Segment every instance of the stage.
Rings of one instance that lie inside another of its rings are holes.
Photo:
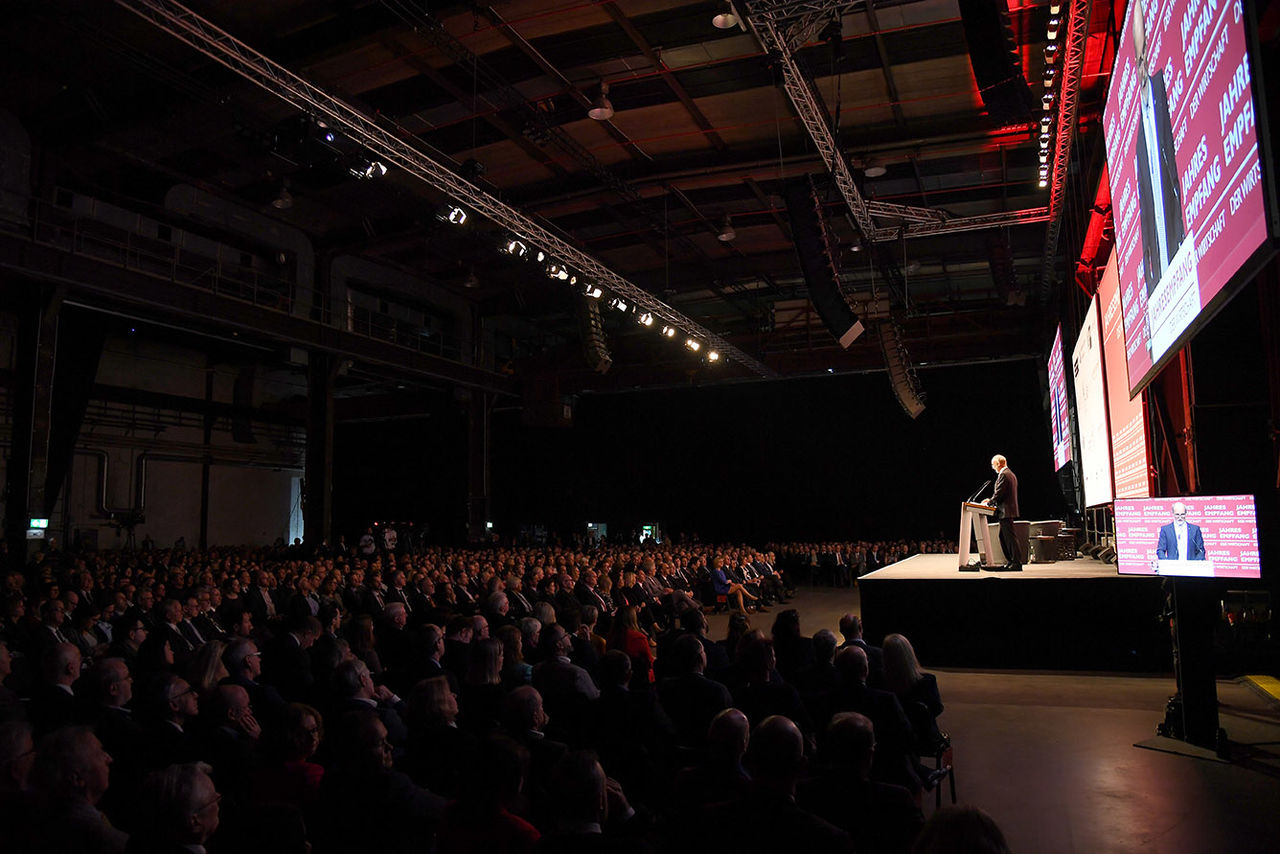
[[[1114,565],[1088,559],[1025,565],[1023,572],[960,571],[958,554],[919,554],[858,579],[866,638],[877,645],[887,633],[900,632],[911,640],[921,658],[937,666],[1083,670],[1166,671],[1172,668],[1169,630],[1161,615],[1164,599],[1159,578],[1119,576]]]

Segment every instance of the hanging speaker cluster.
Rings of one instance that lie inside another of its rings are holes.
[[[587,297],[583,297],[578,300],[578,315],[581,341],[585,362],[594,371],[604,375],[611,368],[612,361],[603,324],[599,300]]]
[[[925,410],[925,396],[902,339],[901,331],[896,321],[890,318],[879,323],[878,329],[881,346],[889,376],[894,393],[902,407],[909,417],[915,419]]]
[[[972,68],[981,98],[990,116],[1005,124],[1028,122],[1035,104],[1021,64],[1018,44],[1011,22],[1007,0],[958,0]]]
[[[863,325],[848,304],[841,290],[832,242],[827,231],[820,201],[811,178],[787,183],[784,193],[795,246],[811,301],[828,329],[843,349],[848,348],[864,331]]]

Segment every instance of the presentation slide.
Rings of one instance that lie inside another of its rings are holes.
[[[1054,454],[1055,470],[1059,470],[1071,460],[1071,440],[1070,421],[1065,376],[1061,324],[1058,325],[1048,364],[1051,431]]]
[[[1109,434],[1107,423],[1107,405],[1103,377],[1103,351],[1098,319],[1098,296],[1091,301],[1073,352],[1072,367],[1080,445],[1080,458],[1086,507],[1098,506],[1112,500],[1112,469]]]
[[[1128,5],[1104,112],[1104,127],[1115,222],[1130,392],[1141,389],[1199,315],[1268,237],[1255,114],[1255,104],[1241,0],[1135,0]]]
[[[1261,578],[1254,495],[1231,495],[1132,499],[1117,499],[1114,506],[1118,573],[1132,575],[1170,575],[1227,578]]]
[[[1130,398],[1126,369],[1126,354],[1121,294],[1114,249],[1099,283],[1097,298],[1100,307],[1103,344],[1103,360],[1107,390],[1107,402],[1115,498],[1144,498],[1150,496],[1148,447],[1146,442],[1144,409],[1141,395]]]

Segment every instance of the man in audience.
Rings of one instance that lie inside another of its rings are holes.
[[[555,793],[550,816],[550,831],[541,839],[541,850],[547,854],[583,854],[587,852],[641,852],[651,850],[642,836],[646,826],[627,801],[621,786],[608,778],[595,755],[588,751],[573,751],[560,762],[553,776],[552,788]]]
[[[921,811],[907,790],[899,786],[871,781],[870,774],[877,743],[870,718],[851,712],[842,712],[831,720],[822,744],[823,772],[805,781],[797,790],[797,803],[847,831],[853,839],[856,851],[890,854],[907,854],[924,821]]]
[[[179,669],[183,669],[194,654],[196,646],[182,630],[184,616],[182,603],[175,599],[165,599],[161,607],[162,621],[157,630],[168,642],[174,658],[174,666]]]
[[[28,716],[35,726],[37,737],[56,729],[76,723],[80,716],[80,706],[76,698],[73,686],[80,676],[82,659],[79,648],[68,642],[53,644],[46,649],[42,662],[42,682],[33,693],[28,706]]]
[[[404,702],[386,686],[375,686],[368,667],[363,661],[357,659],[343,662],[335,670],[332,684],[335,702],[332,711],[336,716],[355,711],[371,710],[375,712],[387,731],[387,737],[398,751],[402,751],[408,740],[408,731],[401,714],[406,710]]]
[[[146,756],[148,766],[153,769],[164,768],[172,764],[195,761],[200,751],[195,735],[189,729],[199,713],[198,693],[182,678],[173,674],[165,674],[147,688],[147,706],[151,711],[147,728]]]
[[[704,742],[710,722],[718,713],[732,705],[732,699],[726,686],[705,676],[707,661],[705,649],[699,637],[693,634],[685,634],[675,640],[670,653],[672,661],[669,671],[672,675],[662,680],[658,686],[659,696],[664,709],[674,726],[678,743],[684,747],[697,748]]]
[[[214,784],[211,767],[203,763],[171,765],[148,776],[143,787],[142,802],[145,806],[146,819],[130,844],[130,851],[158,854],[162,852],[203,852],[206,844],[219,827],[221,797]]]
[[[27,851],[31,846],[28,835],[34,804],[29,787],[29,775],[35,759],[35,747],[33,729],[27,721],[0,721],[0,851]]]
[[[750,723],[739,709],[726,708],[715,715],[708,729],[705,750],[700,764],[683,769],[677,777],[674,803],[684,822],[697,822],[699,810],[713,803],[721,803],[745,796],[752,780],[742,763],[750,741]]]
[[[314,684],[314,675],[308,651],[322,631],[319,620],[311,616],[302,616],[293,621],[289,631],[272,640],[263,651],[262,674],[264,680],[274,685],[285,700],[293,702],[306,702],[312,699],[311,695]]]
[[[258,763],[257,748],[262,729],[254,716],[247,691],[236,685],[221,685],[214,691],[204,718],[204,736],[200,755],[213,765],[215,779],[220,790],[237,804],[242,803],[249,790],[249,785]]]
[[[229,674],[220,684],[240,686],[248,693],[251,705],[268,721],[276,722],[283,712],[285,701],[275,687],[258,681],[262,671],[262,656],[253,640],[238,638],[229,643],[221,659]]]
[[[121,854],[128,841],[128,835],[116,828],[97,806],[109,788],[111,757],[89,728],[72,726],[56,730],[40,740],[30,779],[39,803],[31,839],[38,851],[104,854]]]
[[[849,646],[839,652],[835,660],[842,677],[841,687],[832,697],[831,709],[833,713],[856,712],[869,718],[874,725],[876,736],[875,758],[871,771],[872,779],[905,787],[915,795],[921,790],[922,784],[915,771],[914,738],[909,721],[897,697],[890,692],[872,688],[867,685],[868,665],[866,653],[859,646]]]
[[[844,640],[840,648],[842,649],[854,646],[861,648],[866,655],[869,665],[869,671],[868,684],[874,688],[882,688],[884,680],[883,649],[870,644],[863,638],[863,626],[861,618],[857,615],[851,613],[847,613],[840,618],[839,628]]]

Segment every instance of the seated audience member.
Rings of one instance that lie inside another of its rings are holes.
[[[339,716],[350,712],[367,710],[376,714],[388,732],[388,738],[398,752],[402,752],[408,740],[408,731],[401,714],[407,710],[402,700],[387,687],[375,685],[367,667],[362,661],[354,660],[341,663],[335,671],[332,682],[334,694],[333,715]]]
[[[478,742],[473,734],[458,727],[459,708],[456,695],[444,675],[420,681],[414,688],[409,703],[409,739],[405,771],[419,784],[444,797],[454,797],[462,790],[462,781],[476,754]]]
[[[571,751],[556,767],[551,784],[555,796],[548,814],[547,831],[540,842],[540,850],[546,854],[577,854],[581,852],[639,852],[652,850],[644,837],[648,827],[629,804],[621,786],[608,778],[595,755],[589,751]]]
[[[316,814],[319,825],[312,837],[317,854],[348,854],[352,852],[414,852],[432,849],[444,802],[439,796],[415,784],[407,775],[394,770],[391,745],[385,726],[373,710],[346,713],[337,720],[334,742],[338,748],[337,760],[327,769],[321,786],[320,805]]]
[[[236,805],[244,802],[250,789],[250,783],[259,766],[258,749],[261,728],[253,713],[248,694],[242,687],[235,685],[222,685],[215,690],[201,719],[202,733],[200,755],[208,760],[214,770],[214,778],[221,792]]]
[[[582,619],[581,634],[590,644],[598,661],[607,650],[607,640],[599,633],[600,617],[600,611],[595,605],[584,605],[581,610]]]
[[[525,659],[532,667],[541,661],[540,640],[544,624],[537,617],[529,616],[520,619],[517,623],[523,637],[522,649]]]
[[[582,608],[576,605],[559,617],[558,622],[569,635],[571,645],[570,658],[573,663],[578,665],[594,676],[600,660],[600,655],[592,642],[590,631],[585,628],[582,620],[583,616]]]
[[[91,724],[104,749],[114,758],[111,788],[103,809],[118,815],[115,811],[134,796],[143,776],[142,758],[145,747],[145,732],[135,718],[130,707],[133,694],[133,680],[123,660],[107,658],[96,662],[81,680],[85,703],[82,714],[85,722]]]
[[[199,713],[198,692],[182,678],[173,674],[166,674],[148,682],[140,699],[146,734],[145,751],[147,765],[153,770],[197,760],[200,751],[196,736],[191,729]]]
[[[937,717],[943,710],[936,679],[933,674],[922,671],[913,648],[908,639],[900,634],[891,634],[885,638],[884,647],[885,687],[897,696],[912,726],[919,752],[932,755],[942,743],[943,737],[937,726]]]
[[[266,721],[276,721],[284,710],[284,699],[273,685],[266,685],[258,680],[262,675],[262,653],[258,652],[258,644],[245,638],[238,638],[230,642],[222,654],[222,663],[227,669],[227,674],[221,685],[239,685],[249,696],[249,703]]]
[[[801,634],[800,616],[796,609],[785,609],[777,615],[772,627],[772,637],[778,672],[787,682],[795,685],[800,671],[813,663],[813,644],[812,639]]]
[[[25,715],[25,711],[18,693],[5,684],[12,676],[13,660],[8,644],[0,637],[0,723],[7,721],[23,719]]]
[[[380,662],[383,668],[383,679],[401,688],[411,685],[416,674],[414,656],[414,636],[408,627],[408,611],[403,602],[389,602],[384,606],[382,620],[378,628],[378,653]]]
[[[745,613],[732,613],[729,617],[726,636],[720,643],[724,650],[726,665],[726,672],[720,674],[721,678],[727,677],[727,671],[733,667],[733,663],[736,659],[737,649],[742,637],[752,630],[750,619]]]
[[[122,616],[117,616],[113,623],[113,640],[107,651],[107,656],[122,659],[132,671],[136,670],[136,663],[140,648],[149,634],[145,623],[138,615],[136,609],[127,609]]]
[[[631,658],[621,650],[609,650],[600,666],[600,697],[594,709],[594,736],[591,741],[599,752],[602,761],[631,791],[647,796],[656,784],[655,767],[660,764],[674,738],[674,728],[650,686],[632,689]]]
[[[377,648],[377,638],[373,616],[366,613],[357,613],[352,618],[346,630],[352,653],[366,664],[374,675],[381,675],[383,668]]]
[[[725,596],[738,612],[745,613],[747,609],[744,598],[753,602],[757,601],[757,597],[751,594],[742,583],[731,580],[725,571],[723,558],[717,554],[712,560],[710,571],[713,589],[716,596]]]
[[[166,599],[160,607],[162,617],[156,628],[156,634],[167,641],[173,656],[173,665],[182,670],[195,652],[195,644],[182,632],[183,614],[183,606],[177,599]]]
[[[868,643],[863,636],[863,624],[860,617],[851,613],[847,613],[840,618],[839,629],[844,639],[840,649],[856,646],[863,650],[868,659],[869,671],[867,682],[870,687],[884,689],[884,664],[882,648]]]
[[[838,690],[841,683],[841,677],[834,663],[837,640],[835,634],[829,630],[823,629],[813,635],[813,663],[798,672],[795,683],[803,701],[811,716],[815,721],[827,721],[832,714],[829,710],[832,695]]]
[[[42,679],[32,694],[28,707],[28,717],[33,723],[38,737],[55,729],[76,723],[80,716],[80,705],[76,697],[73,686],[80,677],[82,657],[79,648],[68,642],[50,644],[46,649],[42,661]]]
[[[925,820],[909,791],[899,786],[871,781],[870,772],[876,746],[873,725],[869,718],[853,712],[842,712],[832,719],[820,744],[821,771],[800,784],[796,803],[849,832],[859,854],[907,854]]]
[[[254,795],[251,801],[257,805],[286,805],[300,808],[312,806],[317,800],[325,768],[312,761],[324,738],[323,718],[316,709],[306,704],[291,703],[286,706],[280,723],[264,736],[264,760],[253,780]]]
[[[468,669],[459,698],[459,716],[463,725],[479,736],[484,736],[498,727],[501,713],[501,707],[505,693],[501,683],[501,670],[503,662],[503,646],[500,640],[493,638],[485,638],[474,642]]]
[[[129,845],[129,854],[162,854],[203,851],[210,838],[219,829],[221,796],[217,791],[211,775],[212,769],[205,763],[173,764],[148,776],[144,784],[141,800],[145,816]]]
[[[943,808],[933,813],[920,833],[912,850],[912,854],[1012,854],[1002,831],[991,816],[975,806],[963,805]]]
[[[469,662],[474,629],[474,625],[470,617],[459,615],[452,618],[446,626],[444,642],[444,654],[440,663],[453,674],[458,684],[465,678]]]
[[[730,689],[734,699],[734,705],[745,713],[749,720],[757,724],[769,716],[782,715],[795,722],[808,737],[813,733],[813,724],[796,688],[778,676],[773,643],[759,630],[751,630],[739,643],[736,661],[737,680]]]
[[[31,845],[27,836],[34,806],[29,786],[29,777],[35,758],[34,734],[31,724],[25,721],[0,721],[0,851],[28,851]]]
[[[523,636],[518,626],[511,624],[500,626],[495,634],[503,646],[503,664],[500,676],[503,688],[509,690],[519,685],[530,684],[532,676],[532,667],[523,657]]]
[[[567,739],[581,734],[590,721],[590,706],[599,696],[599,690],[586,670],[570,661],[571,641],[564,627],[557,623],[543,630],[541,635],[542,661],[533,668],[532,686],[538,690],[556,727],[556,732]]]
[[[746,794],[721,806],[707,810],[702,829],[707,835],[707,842],[723,850],[775,854],[779,851],[850,852],[854,851],[849,834],[796,804],[795,789],[804,760],[805,740],[798,727],[788,718],[776,714],[765,719],[753,729],[745,759],[746,765],[752,776],[752,785]]]
[[[632,676],[636,688],[647,688],[654,682],[654,656],[649,637],[639,629],[638,612],[635,606],[626,606],[619,611],[615,619],[613,630],[608,642],[608,649],[621,651],[631,659]]]
[[[732,705],[732,698],[726,686],[705,676],[706,654],[704,646],[696,636],[687,634],[680,637],[672,644],[670,676],[662,680],[657,687],[663,709],[673,724],[677,744],[687,748],[698,748],[704,743],[711,721],[718,713]]]
[[[537,689],[531,686],[522,686],[514,689],[508,694],[503,706],[503,726],[506,734],[527,750],[530,757],[529,773],[526,784],[526,792],[530,802],[541,802],[545,797],[552,770],[568,750],[567,744],[547,737],[544,731],[550,719],[545,711],[542,698]],[[521,814],[528,815],[528,809],[524,809]]]
[[[421,654],[419,658],[418,681],[444,676],[455,693],[459,690],[459,681],[457,676],[443,664],[446,645],[444,631],[437,625],[429,623],[422,626],[420,632],[420,644]]]
[[[751,779],[743,764],[750,738],[750,723],[739,709],[726,708],[715,715],[708,729],[704,754],[700,763],[681,770],[676,779],[676,791],[673,803],[684,824],[700,822],[700,810],[713,803],[723,803],[744,796],[750,787]]]
[[[491,735],[480,745],[475,758],[464,770],[464,784],[456,800],[446,806],[438,841],[438,854],[473,854],[477,852],[509,852],[513,854],[532,854],[541,835],[533,825],[513,812],[518,806],[529,764],[528,751],[512,740],[502,735]]]
[[[214,639],[204,643],[195,653],[186,666],[186,674],[189,682],[203,698],[209,697],[213,690],[230,674],[222,658],[227,646],[226,642]]]
[[[89,728],[72,726],[55,730],[40,740],[30,779],[36,798],[36,809],[31,839],[34,851],[85,854],[117,854],[124,851],[128,840],[127,834],[115,828],[97,806],[109,788],[111,758]]]
[[[323,630],[317,618],[310,616],[300,616],[290,622],[290,629],[270,641],[263,650],[262,665],[262,680],[276,687],[285,700],[299,702],[310,701],[314,685],[314,676],[309,654],[309,650]]]
[[[910,724],[898,700],[891,692],[870,688],[867,684],[868,666],[866,653],[859,646],[848,646],[836,655],[836,664],[841,673],[842,681],[840,689],[832,698],[831,709],[833,713],[854,711],[869,718],[874,725],[876,737],[876,750],[871,772],[872,780],[904,786],[916,797],[922,788],[922,783],[916,772],[917,765],[914,738]]]

